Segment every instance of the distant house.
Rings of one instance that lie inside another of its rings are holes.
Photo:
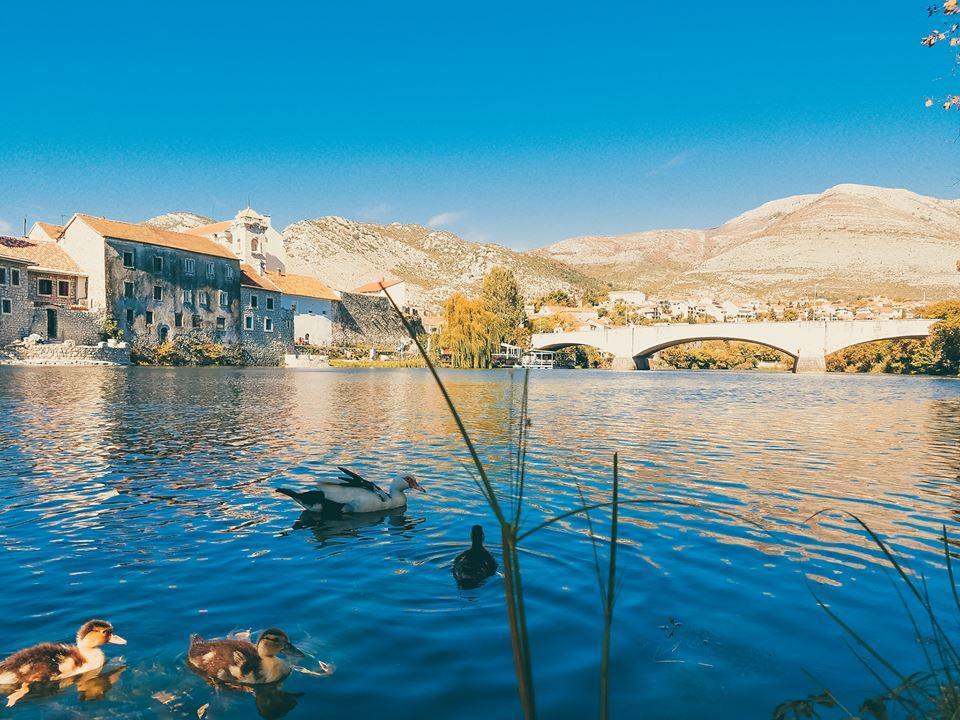
[[[406,282],[399,279],[382,279],[367,283],[356,288],[351,292],[360,294],[389,296],[401,309],[407,308],[407,301]]]
[[[28,239],[34,242],[55,242],[59,237],[64,227],[39,221],[35,222],[27,236]]]
[[[201,226],[187,230],[186,234],[210,239],[222,245],[250,266],[272,272],[283,272],[286,268],[286,256],[282,234],[272,226],[270,216],[261,214],[248,207],[238,212],[234,219]]]
[[[242,316],[241,335],[245,344],[267,345],[277,343],[287,346],[292,346],[294,333],[292,320],[282,307],[282,294],[280,288],[264,273],[244,262],[240,267],[240,303]]]
[[[422,318],[422,322],[424,330],[428,335],[441,332],[444,320],[442,315],[424,315]]]
[[[4,273],[8,287],[22,286],[31,316],[29,334],[36,333],[53,340],[89,340],[92,332],[86,319],[70,316],[69,309],[86,310],[88,306],[88,280],[86,275],[67,253],[53,240],[32,240],[28,237],[24,238],[0,237],[0,253],[9,258],[15,258],[27,264],[25,272],[11,267],[9,273]],[[43,237],[35,232],[34,238]]]
[[[282,291],[282,307],[291,312],[293,317],[293,334],[296,342],[317,345],[331,344],[333,336],[334,303],[340,302],[340,295],[317,278],[310,276],[272,272],[264,275]]]
[[[0,348],[29,334],[33,318],[33,309],[28,297],[27,278],[29,261],[22,258],[6,254],[1,242],[8,238],[0,238]]]
[[[102,309],[120,323],[126,340],[141,336],[164,340],[170,335],[201,332],[223,342],[237,342],[240,338],[240,263],[236,256],[220,244],[205,237],[180,233],[76,213],[62,230],[58,244],[76,263],[88,278],[88,302],[90,307]]]

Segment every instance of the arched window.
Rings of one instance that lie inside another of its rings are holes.
[[[259,243],[257,239],[253,238],[251,241],[251,251],[254,252],[258,252],[259,250]]]

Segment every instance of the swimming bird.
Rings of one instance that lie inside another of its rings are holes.
[[[453,562],[453,573],[458,584],[461,588],[470,589],[477,587],[487,578],[491,576],[496,572],[498,565],[494,557],[483,545],[484,533],[482,526],[474,525],[471,531],[472,544],[471,548],[459,554]]]
[[[276,683],[284,679],[291,671],[290,665],[279,655],[303,657],[304,653],[291,644],[286,633],[278,629],[267,629],[260,634],[256,645],[245,639],[228,639],[206,640],[198,635],[191,635],[187,661],[201,673],[221,681],[249,685]]]
[[[7,707],[12,707],[30,691],[31,685],[54,682],[98,670],[104,665],[106,657],[100,646],[108,643],[122,645],[127,641],[113,632],[113,627],[109,622],[94,619],[87,622],[78,631],[75,645],[43,643],[19,651],[0,662],[0,686],[17,686],[16,690],[7,696]]]
[[[278,488],[276,492],[290,497],[308,511],[333,516],[352,513],[380,512],[406,506],[407,502],[406,492],[410,489],[423,491],[421,485],[411,474],[395,479],[390,486],[389,493],[349,469],[338,467],[342,475],[334,480],[321,482],[316,490],[299,492],[285,488]]]

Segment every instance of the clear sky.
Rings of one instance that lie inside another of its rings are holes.
[[[333,214],[367,221],[433,223],[472,238],[526,249],[580,234],[612,234],[664,227],[709,227],[764,201],[852,182],[901,187],[941,197],[960,197],[960,114],[922,107],[925,97],[960,90],[949,48],[923,49],[918,40],[931,24],[921,1],[695,2],[343,2],[124,2],[14,2],[3,6],[0,125],[0,229],[19,231],[24,217],[56,221],[77,211],[134,221],[175,209],[228,218],[249,201],[281,228],[295,220]]]

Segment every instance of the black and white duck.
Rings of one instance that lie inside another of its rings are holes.
[[[18,651],[0,662],[0,686],[17,689],[7,695],[7,706],[12,707],[30,691],[31,685],[47,684],[86,674],[103,668],[106,658],[104,653],[100,648],[106,644],[126,645],[126,641],[114,632],[112,624],[102,620],[90,620],[79,629],[76,638],[76,645],[53,643],[43,643]]]
[[[474,525],[471,530],[472,545],[469,549],[461,553],[453,561],[453,573],[460,588],[471,589],[476,587],[496,572],[498,565],[496,560],[483,544],[485,536],[482,526]]]
[[[289,675],[291,668],[287,661],[278,656],[304,657],[304,653],[291,644],[286,633],[278,629],[267,629],[260,634],[256,644],[244,639],[234,638],[206,640],[198,635],[191,635],[187,659],[191,666],[202,674],[224,682],[252,685],[278,683]]]
[[[424,491],[417,479],[410,475],[397,478],[389,485],[389,492],[382,490],[379,486],[347,468],[338,467],[342,475],[332,480],[321,482],[317,489],[301,492],[279,487],[276,492],[290,497],[306,510],[328,516],[335,516],[343,514],[381,512],[406,506],[407,502],[406,491],[412,490]]]

